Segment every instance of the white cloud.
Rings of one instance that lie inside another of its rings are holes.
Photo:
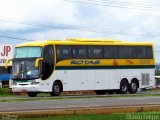
[[[66,2],[62,0],[0,0],[0,20],[3,16],[3,18],[24,22],[23,21],[27,22],[38,21],[36,22],[60,24],[77,25],[87,27],[89,26],[93,28],[102,28],[107,31],[114,31],[112,32],[118,31],[127,32],[125,33],[135,32],[139,34],[148,34],[160,33],[159,27],[160,27],[159,21],[160,15],[159,17],[159,12],[144,11],[136,9],[127,9],[121,8],[111,7],[96,5],[88,5],[80,4],[73,2]],[[0,22],[0,32],[5,30],[7,34],[11,32],[12,34],[15,33],[15,36],[20,35],[21,29],[25,35],[21,35],[26,38],[31,39],[62,39],[70,37],[91,38],[107,38],[118,39],[126,41],[150,41],[156,43],[157,48],[159,47],[159,43],[158,39],[160,38],[159,34],[152,38],[146,38],[139,36],[128,36],[115,34],[105,33],[99,33],[82,31],[72,30],[73,31],[67,30],[63,30],[42,28],[35,27],[27,25],[23,25],[10,23]],[[134,5],[131,7],[135,7],[138,4],[152,4],[157,5],[153,3],[159,1],[157,0],[153,1],[149,0],[120,0],[122,1],[117,0],[117,2],[130,2]],[[25,32],[26,29],[26,34]]]
[[[77,22],[77,18],[76,16],[78,13],[78,11],[76,7],[73,3],[65,2],[61,0],[11,0],[0,0],[0,18],[3,18],[9,20],[19,21],[23,22],[23,21],[27,22],[34,21],[46,23],[59,23],[68,24],[75,23]],[[32,26],[25,26],[23,25],[10,23],[0,22],[0,29],[3,30],[13,30],[30,28]]]
[[[97,36],[103,36],[98,34],[99,33],[95,33],[94,36],[92,32],[81,31],[69,30],[48,30],[44,32],[38,32],[30,33],[23,36],[26,38],[36,40],[58,40],[56,39],[61,40],[63,40],[67,38],[97,38]]]

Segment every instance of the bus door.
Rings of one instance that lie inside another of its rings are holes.
[[[54,49],[53,45],[48,45],[44,47],[43,53],[43,57],[44,59],[42,63],[42,80],[44,80],[50,77],[53,71],[54,67]]]

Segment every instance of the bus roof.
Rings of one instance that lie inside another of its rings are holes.
[[[59,40],[52,40],[40,41],[36,41],[24,43],[17,45],[16,47],[32,46],[40,46],[44,47],[43,46],[52,44],[59,45],[142,45],[140,46],[145,45],[150,45],[150,46],[154,44],[150,42],[128,42],[116,40],[108,39],[87,39],[89,38],[84,39],[74,38],[69,38],[71,39]]]

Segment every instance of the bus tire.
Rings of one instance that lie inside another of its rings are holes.
[[[128,90],[128,84],[127,80],[122,80],[120,84],[120,88],[119,92],[122,94],[126,94]]]
[[[107,91],[105,90],[95,90],[95,93],[98,95],[103,95],[107,93]]]
[[[36,97],[38,93],[36,92],[27,92],[27,95],[30,97]]]
[[[129,93],[133,94],[137,92],[138,88],[138,84],[137,81],[133,80],[132,80],[129,86],[129,91],[128,89]]]
[[[52,96],[59,96],[61,94],[62,90],[62,85],[58,82],[54,82],[52,89],[52,92],[49,94]]]

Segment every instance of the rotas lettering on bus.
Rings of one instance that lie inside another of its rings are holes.
[[[85,64],[85,65],[89,64],[93,65],[91,64],[100,64],[100,60],[72,60],[70,64],[74,64],[78,65]]]

